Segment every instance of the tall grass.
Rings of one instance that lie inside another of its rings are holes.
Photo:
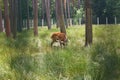
[[[93,74],[93,80],[118,80],[120,79],[119,76],[120,72],[119,74],[120,68],[119,69],[120,65],[120,62],[119,64],[120,58],[120,54],[119,54],[120,52],[116,51],[120,49],[119,46],[120,42],[119,39],[120,41],[119,37],[120,39],[119,31],[120,27],[114,26],[108,26],[101,28],[101,32],[100,30],[96,31],[97,35],[98,38],[99,36],[99,43],[97,40],[97,42],[93,47],[92,58],[93,62],[97,63],[98,65],[97,69],[93,69],[96,71],[92,72],[96,74]],[[97,32],[99,32],[100,31],[99,35]]]
[[[10,39],[6,38],[4,33],[0,33],[0,80],[118,80],[120,79],[119,74],[120,76],[120,38],[120,34],[119,29],[120,31],[120,26],[116,25],[110,25],[108,26],[104,25],[98,26],[94,25],[93,28],[93,42],[92,46],[84,47],[85,37],[85,28],[82,26],[77,26],[71,27],[67,29],[67,33],[69,40],[68,45],[62,49],[58,47],[54,48],[51,48],[50,45],[51,40],[50,37],[51,33],[54,32],[59,31],[59,29],[54,28],[51,30],[47,30],[47,28],[40,28],[39,31],[39,36],[37,37],[33,37],[32,33],[34,32],[32,30],[26,31],[21,32],[23,33],[18,33],[18,37],[15,39]]]

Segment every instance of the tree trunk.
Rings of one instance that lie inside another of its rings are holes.
[[[78,9],[80,9],[80,8],[81,2],[80,4],[81,0],[78,0]]]
[[[57,14],[59,15],[57,20],[59,21],[60,26],[60,30],[61,32],[66,34],[65,24],[64,23],[64,17],[62,5],[62,0],[57,0]]]
[[[27,29],[28,31],[30,27],[29,24],[29,0],[25,0],[27,1]]]
[[[44,21],[44,16],[45,10],[44,12],[45,8],[45,0],[42,0],[42,18]]]
[[[23,22],[22,17],[22,13],[21,4],[21,0],[18,0],[18,20],[16,21],[18,21],[17,25],[17,29],[20,33],[22,30],[22,25],[23,27],[22,20]]]
[[[0,6],[0,32],[3,32],[2,20],[2,11]]]
[[[55,0],[55,5],[56,17],[56,22],[57,20],[56,24],[57,28],[60,27],[59,21],[58,20],[58,16],[60,16],[56,13],[58,12],[57,0]]]
[[[46,7],[45,11],[46,9],[46,14],[47,18],[46,16],[47,20],[47,23],[48,29],[51,29],[51,24],[50,11],[50,2],[49,1],[51,0],[45,0],[45,9]]]
[[[66,5],[66,0],[63,0],[64,7],[64,11],[65,21],[66,28],[68,28],[67,16]]]
[[[85,39],[86,43],[85,41],[85,46],[89,46],[87,45],[92,44],[92,12],[91,7],[90,0],[85,0],[85,7],[86,21],[86,25],[85,23],[86,27],[86,32],[85,30],[86,34],[86,41]]]
[[[72,4],[73,7],[75,3],[74,0],[70,0]]]
[[[10,17],[11,31],[13,35],[13,38],[16,38],[17,32],[17,16],[18,12],[17,14],[18,6],[18,0],[11,0],[9,1],[10,7]]]
[[[9,0],[9,4],[10,14],[10,19],[11,31],[13,35],[13,38],[16,38],[17,32],[17,21],[18,7],[18,0]]]
[[[70,19],[70,2],[71,1],[67,0],[67,7],[68,19],[68,25],[71,26]]]
[[[6,36],[8,37],[12,36],[11,35],[10,22],[9,13],[8,4],[8,0],[4,0],[4,14],[5,20],[4,18],[5,22],[4,20],[5,24],[5,28]]]
[[[37,3],[38,5],[38,0],[33,0],[33,7],[34,19],[34,36],[38,36],[38,7]]]
[[[14,32],[12,31],[13,29],[13,14],[14,16],[13,12],[14,14],[13,9],[13,0],[9,0],[9,12],[10,16],[9,14],[10,20],[11,32]]]

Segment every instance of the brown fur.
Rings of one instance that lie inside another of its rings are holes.
[[[59,42],[61,46],[63,46],[61,45],[65,46],[67,42],[67,38],[65,33],[58,32],[54,32],[51,36],[52,42],[51,41],[51,46],[52,46],[54,42]]]

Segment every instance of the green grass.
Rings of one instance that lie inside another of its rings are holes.
[[[54,28],[54,26],[52,30],[47,30],[47,28],[39,28],[39,34],[38,38],[33,36],[33,31],[32,29],[28,31],[23,31],[22,33],[18,33],[18,37],[15,39],[10,38],[10,39],[6,38],[5,33],[0,33],[0,80],[120,80],[120,76],[119,78],[120,72],[120,34],[119,29],[120,31],[120,26],[118,25],[98,25],[100,26],[93,25],[93,42],[92,46],[84,47],[85,39],[85,27],[83,26],[76,26],[70,27],[67,29],[67,33],[69,40],[69,41],[68,45],[64,48],[62,48],[62,49],[58,47],[52,48],[50,46],[51,39],[50,38],[51,33],[54,32],[59,31],[59,29]]]

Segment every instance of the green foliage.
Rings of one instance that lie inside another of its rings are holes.
[[[109,23],[113,23],[114,21],[114,17],[120,17],[120,15],[117,14],[120,14],[120,10],[119,12],[120,6],[119,8],[120,4],[120,0],[93,0],[93,15],[97,17],[100,17],[101,20],[100,21],[101,23],[105,23],[106,22],[102,20],[105,20],[106,17],[110,18],[109,19]],[[117,5],[114,5],[115,4]],[[119,20],[119,19],[118,18],[118,20]]]
[[[76,10],[75,18],[73,22],[74,22],[76,25],[81,17],[82,20],[82,18],[86,16],[84,16],[84,12],[83,8],[79,8],[81,9]],[[82,7],[82,6],[81,5],[81,7]]]
[[[109,23],[113,23],[114,22],[114,18],[116,15],[118,23],[120,21],[119,17],[120,17],[119,13],[120,15],[120,0],[92,0],[93,17],[100,17],[100,21],[101,23],[105,23],[105,21],[104,21],[107,16],[109,19]],[[81,0],[81,2],[82,3],[78,4],[78,0],[74,0],[74,5],[71,1],[70,4],[70,17],[72,18],[81,18],[81,14],[83,15],[82,17],[84,17],[83,8],[84,4],[84,0]],[[27,8],[26,4],[27,0],[21,0],[22,4],[21,3],[22,12],[21,10],[22,14],[22,19],[26,19],[27,17]],[[56,17],[55,12],[55,0],[51,0],[50,3],[50,8],[51,18],[55,20],[56,19],[55,15]],[[42,4],[43,6],[42,0],[37,0],[39,1],[38,14],[39,19],[40,19],[44,16],[45,18],[46,16],[45,9],[43,12],[42,10]],[[33,18],[33,11],[32,4],[32,0],[29,0],[29,17],[32,18]],[[0,7],[2,7],[2,12],[4,9],[3,0],[0,0]],[[74,22],[75,23],[77,23],[78,19],[75,19]],[[80,8],[77,7],[80,5]],[[44,13],[43,15],[41,14]]]
[[[83,16],[83,12],[84,14],[83,8],[81,8],[77,10],[76,18],[79,18],[77,17],[82,18]]]

